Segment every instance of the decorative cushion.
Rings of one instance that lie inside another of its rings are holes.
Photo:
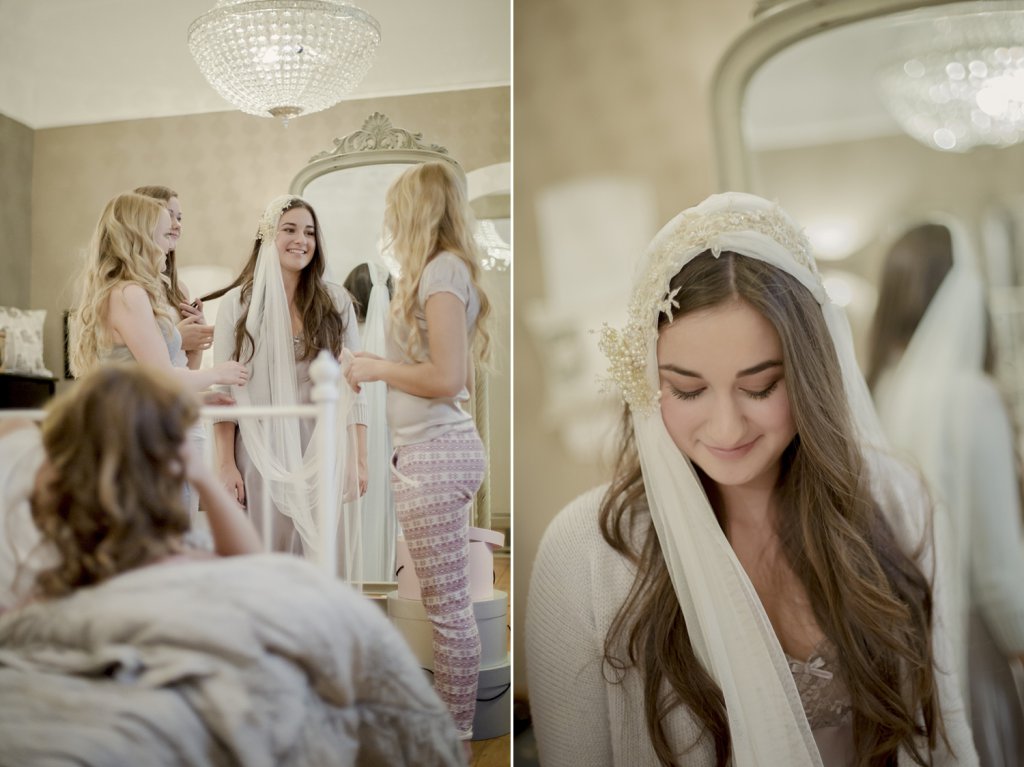
[[[5,343],[0,365],[5,372],[14,372],[31,375],[52,377],[52,372],[45,367],[43,361],[43,327],[46,314],[46,310],[28,310],[11,307],[0,307],[0,326],[5,332]]]

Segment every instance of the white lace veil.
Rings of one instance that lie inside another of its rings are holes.
[[[263,478],[272,500],[280,512],[291,519],[302,540],[306,555],[316,559],[321,556],[328,541],[338,540],[336,530],[320,530],[317,505],[321,471],[332,472],[337,494],[337,519],[347,528],[342,502],[357,497],[358,491],[352,485],[355,472],[345,472],[349,461],[357,457],[346,425],[354,396],[349,386],[340,385],[334,424],[318,422],[306,445],[297,417],[239,418],[238,427],[248,455]],[[293,406],[300,403],[291,321],[275,239],[279,220],[285,208],[296,198],[289,195],[273,199],[260,220],[261,245],[256,261],[252,291],[245,326],[254,343],[254,353],[248,364],[251,376],[246,386],[232,386],[232,393],[240,406]],[[320,429],[335,428],[337,449],[333,460],[325,462],[322,454]],[[348,580],[352,579],[353,557],[350,552],[338,551],[339,572]]]
[[[954,262],[928,306],[901,358],[879,376],[875,394],[879,417],[893,446],[911,462],[918,464],[936,496],[936,542],[943,548],[942,557],[960,577],[949,578],[949,608],[953,621],[952,641],[959,670],[966,669],[967,612],[969,603],[967,569],[969,556],[971,500],[970,424],[964,422],[973,412],[970,408],[970,380],[982,374],[985,353],[986,319],[984,290],[968,234],[962,224],[951,216],[934,214],[922,223],[943,225],[951,235]]]
[[[366,394],[367,416],[368,488],[363,500],[364,579],[390,581],[394,576],[397,529],[389,468],[391,445],[386,416],[387,387],[383,382],[363,383],[363,390]],[[389,274],[387,267],[378,262],[367,262],[372,286],[367,303],[366,316],[362,337],[364,350],[382,356],[386,355],[386,324],[390,300],[387,285]]]
[[[814,295],[821,308],[837,352],[853,420],[864,450],[885,444],[870,396],[856,361],[850,329],[843,311],[827,298],[806,237],[779,206],[747,193],[718,194],[676,216],[658,233],[647,250],[629,310],[629,321],[622,331],[604,328],[600,344],[611,362],[609,370],[630,408],[650,512],[696,655],[720,687],[725,699],[736,766],[821,766],[821,760],[786,659],[757,594],[720,527],[693,468],[669,436],[658,407],[659,385],[656,352],[658,314],[674,309],[668,281],[699,253],[731,251],[767,262],[791,274]]]

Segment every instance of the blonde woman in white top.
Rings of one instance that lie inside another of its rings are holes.
[[[464,741],[472,736],[481,645],[469,595],[467,564],[469,513],[474,496],[485,475],[486,455],[471,416],[461,407],[471,391],[476,362],[487,359],[489,339],[485,325],[490,305],[479,284],[478,250],[472,235],[471,217],[462,181],[447,163],[433,162],[413,167],[397,179],[387,193],[385,223],[400,270],[391,307],[387,359],[365,354],[357,355],[346,376],[354,388],[368,381],[385,381],[388,386],[388,419],[394,447],[393,478],[397,514],[419,579],[423,601],[434,628],[434,685],[450,710]]]

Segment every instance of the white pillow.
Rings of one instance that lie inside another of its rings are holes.
[[[6,333],[2,363],[3,371],[32,375],[52,377],[52,372],[45,367],[43,361],[43,327],[46,314],[46,310],[27,310],[11,307],[0,307],[0,326]]]

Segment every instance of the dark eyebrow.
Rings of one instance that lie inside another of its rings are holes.
[[[742,378],[756,374],[773,367],[782,367],[782,362],[778,360],[768,360],[738,372],[736,378]],[[659,365],[659,370],[663,370],[675,373],[683,376],[695,378],[704,378],[699,373],[685,369],[670,363],[669,364]]]

